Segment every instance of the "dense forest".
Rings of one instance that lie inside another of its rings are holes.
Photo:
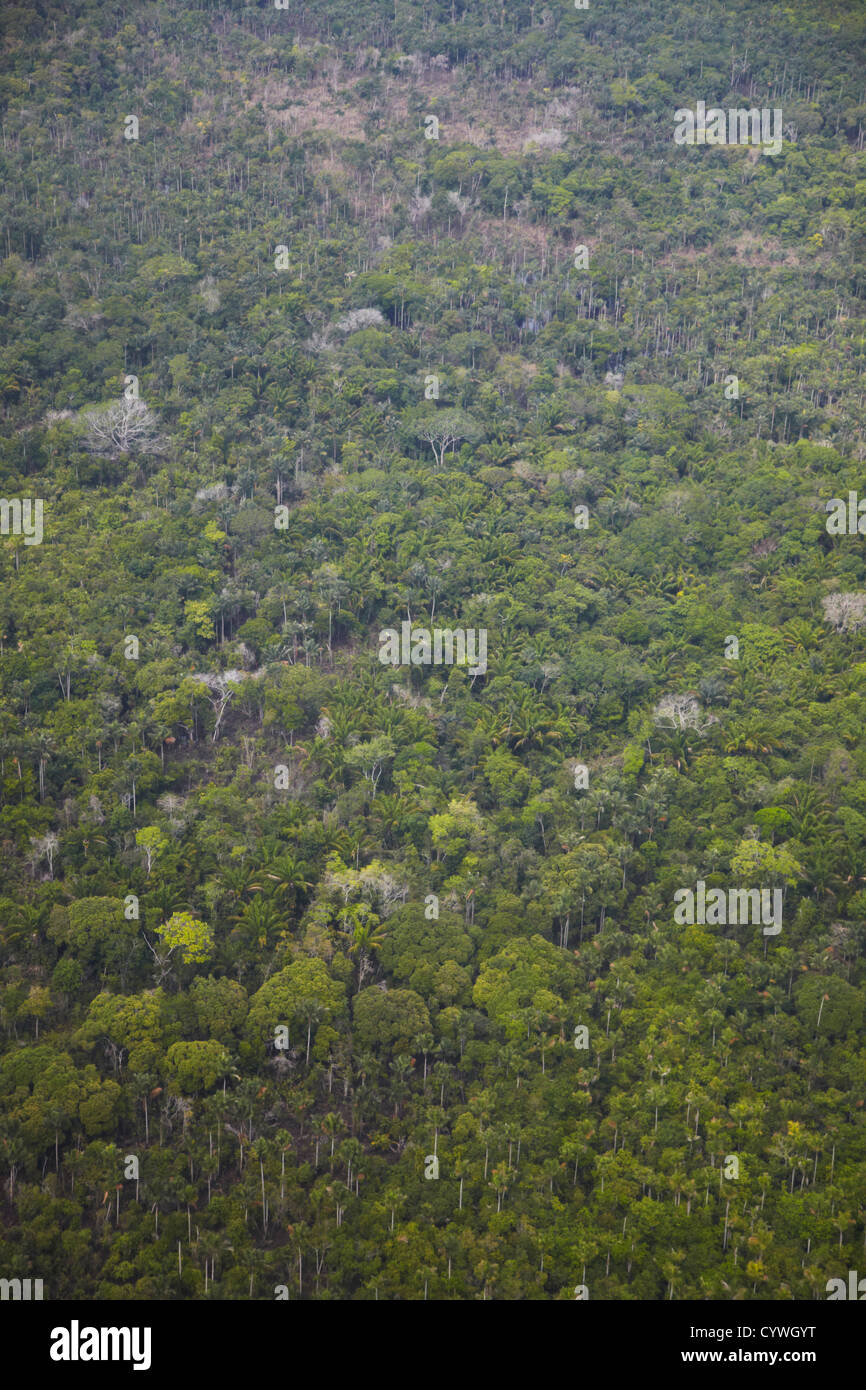
[[[826,1300],[828,1282],[866,1268],[866,607],[864,429],[866,190],[866,12],[860,0],[632,0],[280,0],[273,4],[35,0],[0,13],[0,521],[0,1277],[44,1279],[46,1298],[108,1300]],[[675,112],[697,105],[782,111],[783,145],[675,143]],[[781,925],[676,912],[684,893],[780,892]],[[485,660],[434,662],[417,633],[484,634]],[[385,658],[386,633],[408,634],[414,657]]]

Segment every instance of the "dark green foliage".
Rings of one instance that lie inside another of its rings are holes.
[[[769,7],[756,0],[658,5],[362,0],[114,7],[93,3],[4,9],[0,178],[0,494],[44,500],[44,540],[0,536],[0,1276],[40,1276],[51,1299],[264,1299],[285,1283],[293,1299],[568,1299],[585,1282],[593,1299],[814,1299],[861,1259],[864,1244],[866,839],[866,565],[863,536],[828,532],[826,502],[866,492],[863,470],[864,13],[853,0]],[[780,107],[796,135],[775,158],[747,148],[674,146],[674,110],[697,102]],[[701,880],[710,888],[784,886],[783,930],[674,921],[674,893]],[[402,625],[486,630],[488,669],[382,664],[379,633]]]

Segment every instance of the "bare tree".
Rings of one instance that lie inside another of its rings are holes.
[[[385,325],[386,321],[380,310],[368,307],[352,310],[337,321],[337,328],[341,331],[348,333],[353,333],[359,330]]]
[[[855,633],[866,626],[866,593],[849,592],[831,594],[822,599],[825,621],[832,623],[837,632]]]
[[[54,859],[59,846],[58,836],[50,830],[42,837],[30,837],[31,851],[28,859],[35,872],[35,865],[44,858],[48,863],[50,880],[54,880]]]
[[[691,693],[666,695],[653,710],[656,727],[683,731],[687,729],[693,730],[702,736],[712,724],[718,722],[715,716],[704,713],[696,695]]]
[[[165,441],[158,431],[158,424],[155,416],[142,400],[122,398],[103,409],[89,412],[85,417],[87,428],[85,439],[86,448],[100,456],[115,458],[132,453],[145,452],[155,454],[164,453]]]
[[[143,930],[142,935],[148,948],[151,952],[154,958],[156,973],[157,987],[161,986],[165,980],[171,976],[173,968],[171,958],[176,947],[172,946],[167,950],[159,951],[147,937]]]
[[[240,688],[240,683],[248,679],[257,680],[264,674],[264,668],[258,671],[250,672],[237,669],[227,670],[218,674],[196,674],[191,678],[206,686],[207,695],[215,714],[215,724],[212,736],[214,742],[218,739],[221,723],[231,700]]]
[[[220,727],[227,708],[237,689],[236,682],[243,678],[244,673],[233,670],[217,675],[196,675],[192,677],[206,686],[209,700],[215,713],[215,724],[212,736],[214,742],[218,739]]]

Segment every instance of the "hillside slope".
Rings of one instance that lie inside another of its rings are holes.
[[[0,1157],[0,1276],[43,1278],[51,1299],[390,1299],[619,1300],[826,1298],[827,1281],[857,1268],[865,1240],[866,687],[863,256],[866,245],[866,13],[852,0],[628,5],[448,0],[121,6],[85,0],[2,11],[0,584]],[[698,106],[782,112],[782,148],[675,143],[676,113]],[[735,920],[756,889],[780,914]]]

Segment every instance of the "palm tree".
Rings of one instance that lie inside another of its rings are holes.
[[[805,877],[822,896],[833,895],[831,884],[839,886],[842,882],[836,868],[836,851],[839,837],[833,837],[817,847],[811,854],[804,867]]]
[[[394,1116],[399,1117],[401,1104],[409,1093],[408,1077],[412,1067],[412,1058],[405,1054],[400,1054],[392,1060],[392,1077],[389,1088],[390,1096],[394,1103]]]
[[[479,459],[489,466],[503,467],[515,458],[517,452],[511,444],[500,442],[481,444],[476,452]]]
[[[744,753],[765,755],[782,749],[783,744],[775,735],[767,732],[765,721],[755,714],[741,721],[729,730],[725,747],[727,753]]]
[[[256,877],[257,881],[250,885],[252,891],[269,891],[278,899],[287,898],[293,909],[299,897],[312,887],[312,880],[308,876],[313,872],[305,861],[296,858],[291,852],[286,852],[274,859]]]
[[[301,1012],[307,1023],[306,1065],[309,1067],[312,1028],[324,1017],[325,1011],[322,1005],[315,999],[303,999],[299,1007]]]
[[[413,809],[407,797],[399,793],[385,793],[378,797],[371,812],[371,817],[382,830],[384,844],[392,846],[398,830],[405,825]]]
[[[265,949],[270,943],[270,938],[283,923],[277,905],[270,898],[258,897],[246,905],[243,910],[235,915],[232,920],[238,924],[236,930],[237,934],[243,937],[247,943]]]
[[[368,921],[355,925],[349,954],[356,957],[358,962],[358,992],[360,992],[366,975],[372,971],[373,965],[372,957],[379,949],[385,936],[376,917],[371,913]]]
[[[561,710],[555,716],[541,703],[527,695],[523,699],[517,709],[510,714],[508,728],[505,735],[515,749],[535,747],[542,749],[549,743],[561,740],[567,731]]]
[[[230,863],[223,868],[217,877],[217,881],[223,889],[230,902],[236,906],[253,891],[252,882],[252,869],[242,863]]]
[[[497,1212],[501,1212],[502,1201],[506,1193],[512,1179],[504,1160],[503,1162],[495,1166],[492,1171],[490,1184],[496,1192],[497,1196]]]
[[[336,1140],[336,1136],[342,1127],[342,1121],[338,1115],[332,1112],[328,1112],[319,1122],[319,1128],[321,1132],[325,1137],[330,1139],[330,1158],[333,1158]]]
[[[823,639],[824,633],[806,620],[801,618],[787,620],[781,629],[781,634],[785,642],[795,653],[806,653],[815,649]]]
[[[794,793],[792,797],[793,808],[791,812],[794,837],[805,844],[819,838],[825,843],[828,838],[827,822],[831,819],[832,811],[826,800],[815,787],[807,787]],[[834,830],[829,834],[834,838],[838,838],[838,832]]]
[[[351,845],[346,829],[330,824],[315,827],[315,840],[319,851],[325,857],[332,853],[337,853],[345,862],[351,855]]]
[[[346,832],[347,849],[354,860],[356,871],[359,867],[360,857],[369,853],[374,849],[374,845],[366,834],[364,828],[360,827]]]
[[[672,766],[676,767],[678,772],[686,772],[690,765],[690,757],[693,750],[684,730],[672,732],[665,741],[664,750],[668,755]]]
[[[326,739],[314,738],[309,748],[305,748],[308,764],[313,762],[317,763],[320,769],[336,781],[343,771],[345,758],[345,746],[338,741],[330,737]],[[296,745],[300,749],[303,745]]]
[[[155,907],[159,914],[160,923],[166,921],[176,912],[191,911],[191,906],[187,899],[181,899],[176,889],[165,882],[160,882],[143,900],[144,906],[148,908]]]

